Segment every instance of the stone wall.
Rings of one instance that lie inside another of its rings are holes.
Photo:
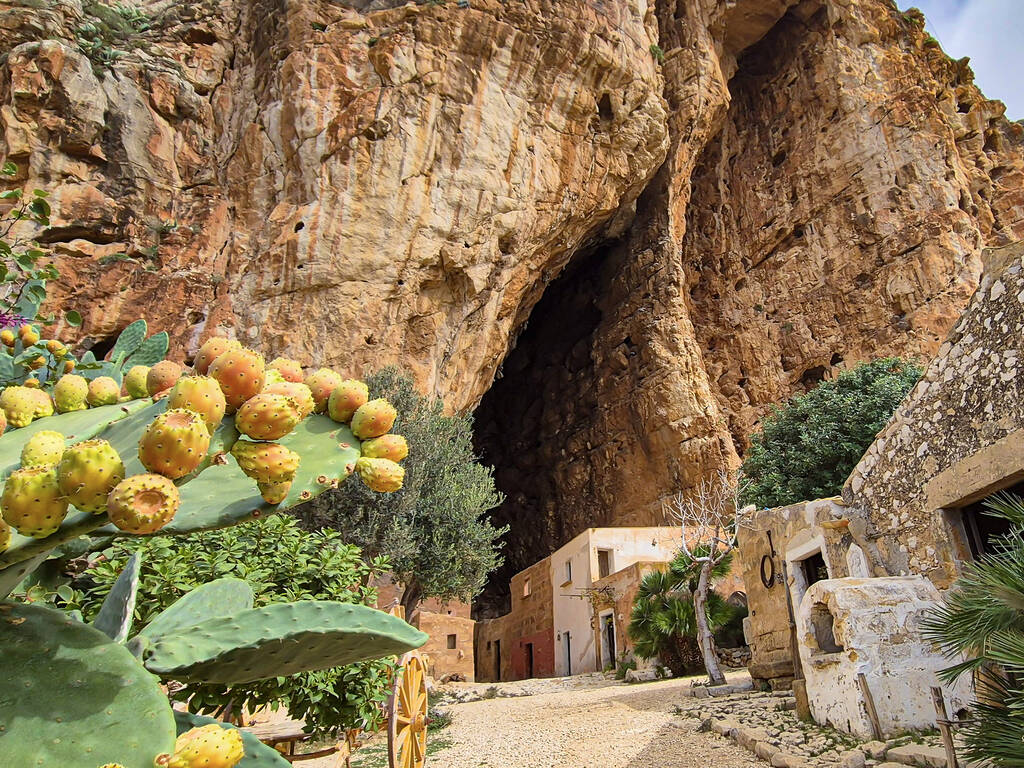
[[[419,651],[427,656],[427,672],[436,680],[456,679],[473,682],[475,673],[474,645],[475,639],[475,623],[472,619],[448,614],[440,614],[421,610],[413,622],[416,627],[431,636],[428,641]]]

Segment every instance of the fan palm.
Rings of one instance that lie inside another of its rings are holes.
[[[670,564],[668,569],[651,571],[643,577],[636,594],[627,631],[633,643],[635,655],[643,659],[658,659],[677,676],[700,671],[703,667],[700,650],[696,639],[697,625],[692,595],[698,579],[700,564],[681,553]],[[707,605],[708,621],[715,628],[729,621],[734,608],[718,595],[711,591]],[[729,572],[731,558],[726,558],[713,572],[714,577],[719,578]]]
[[[1024,501],[1017,497],[1003,494],[985,503],[991,514],[1008,519],[1013,525],[1011,532],[997,540],[993,551],[971,564],[945,597],[942,606],[922,624],[925,636],[938,644],[946,656],[960,661],[943,671],[942,678],[949,683],[966,673],[972,673],[978,700],[962,732],[966,746],[965,753],[968,760],[987,761],[999,768],[1024,766]]]

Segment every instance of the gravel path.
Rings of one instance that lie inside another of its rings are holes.
[[[529,695],[512,698],[501,697],[445,706],[455,716],[452,725],[430,737],[451,744],[429,756],[429,768],[734,768],[756,765],[760,762],[748,752],[713,734],[695,732],[698,721],[673,714],[673,706],[681,700],[679,690],[690,685],[690,679],[674,680],[628,685],[589,675],[590,680],[577,678],[543,681],[543,687]]]

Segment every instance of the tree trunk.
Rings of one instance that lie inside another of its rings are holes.
[[[418,606],[422,599],[422,594],[419,585],[414,582],[405,585],[401,599],[401,604],[405,610],[405,621],[412,622],[414,612],[418,610]]]
[[[725,683],[725,679],[719,665],[716,653],[713,635],[709,625],[706,610],[707,597],[710,584],[710,576],[713,564],[710,558],[702,563],[697,587],[694,593],[694,605],[697,628],[697,638],[703,657],[704,663],[711,685],[721,685]]]

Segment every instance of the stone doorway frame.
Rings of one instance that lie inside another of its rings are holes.
[[[820,555],[824,561],[829,578],[833,578],[835,573],[827,551],[824,535],[820,532],[815,535],[811,530],[800,531],[787,545],[784,557],[791,583],[785,586],[790,592],[795,613],[800,605],[803,597],[810,585],[807,579],[803,565],[804,561],[816,555]]]

